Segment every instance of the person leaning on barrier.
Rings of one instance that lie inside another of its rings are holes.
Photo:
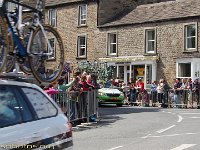
[[[154,107],[156,105],[157,99],[157,88],[156,81],[153,81],[150,88],[151,88],[151,94],[152,106]]]
[[[160,79],[160,80],[157,87],[158,99],[159,103],[159,107],[161,107],[163,103],[164,99],[163,101],[164,94],[164,90],[163,85],[164,85],[163,83],[163,79]]]
[[[81,79],[80,84],[84,92],[85,91],[91,91],[92,87],[93,88],[95,87],[87,83],[87,77],[86,76],[82,76]]]
[[[144,90],[144,83],[141,78],[139,78],[136,83],[136,88],[138,92],[138,94],[137,94],[139,102],[142,102],[142,93]]]
[[[78,76],[74,78],[74,82],[72,84],[69,88],[68,91],[72,99],[75,100],[77,98],[80,93],[82,93],[83,90],[80,84],[80,79]]]
[[[197,103],[198,108],[199,106],[199,94],[200,84],[198,80],[198,78],[196,78],[193,83],[193,88],[192,88],[194,95],[194,101],[198,102]]]
[[[174,98],[176,105],[180,105],[181,103],[181,89],[182,83],[180,82],[180,78],[176,78],[176,80],[174,84],[174,88],[175,92],[174,94]]]
[[[87,83],[91,86],[95,88],[93,89],[99,89],[100,87],[98,83],[97,84],[97,79],[95,78],[97,78],[95,74],[91,74],[87,76]]]
[[[186,85],[188,96],[187,95],[188,101],[188,107],[191,108],[193,107],[192,96],[192,83],[193,85],[192,80],[191,78],[188,78]]]
[[[56,82],[52,83],[47,86],[43,88],[44,91],[51,96],[51,95],[59,93],[57,80]]]
[[[78,102],[78,98],[79,96],[82,92],[83,91],[79,82],[80,82],[80,80],[79,76],[76,76],[74,79],[74,81],[70,87],[68,89],[69,98],[70,108],[70,120],[74,120],[77,116],[76,111],[76,109],[78,113],[79,111]]]
[[[72,79],[74,80],[67,84],[64,84],[64,78],[60,77],[62,78],[58,79],[58,89],[62,91],[62,92],[66,92],[68,89],[68,88],[72,86],[72,85],[75,80],[75,78]]]
[[[185,78],[183,78],[182,81],[181,89],[182,101],[184,105],[185,109],[187,106],[188,101],[188,97],[187,84],[187,79]]]
[[[59,103],[61,108],[63,112],[67,115],[67,103],[69,99],[68,98],[68,94],[66,94],[67,90],[68,92],[69,86],[70,88],[75,80],[73,77],[73,81],[69,82],[71,83],[65,84],[64,85],[65,79],[62,77],[58,79],[58,88],[60,92],[58,96],[59,100]]]
[[[164,91],[163,98],[162,107],[166,107],[164,108],[168,107],[168,100],[169,96],[168,98],[169,95],[168,95],[170,88],[170,87],[166,80],[164,78],[163,83],[163,93]]]

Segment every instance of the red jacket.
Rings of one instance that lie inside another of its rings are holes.
[[[87,84],[89,83],[86,82],[80,82],[81,86],[83,89],[83,91],[90,91],[91,89],[90,88],[91,86]]]
[[[142,82],[137,82],[137,86],[140,87],[139,92],[143,92],[144,90],[144,83]]]

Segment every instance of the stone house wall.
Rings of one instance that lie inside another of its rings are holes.
[[[129,56],[144,55],[145,47],[145,29],[152,28],[156,28],[157,48],[157,52],[160,57],[158,64],[157,77],[157,81],[161,78],[167,79],[169,83],[172,83],[174,78],[176,77],[176,59],[179,58],[190,57],[188,58],[196,57],[200,57],[199,49],[200,51],[200,45],[198,44],[197,52],[183,52],[184,48],[184,25],[188,23],[199,22],[200,20],[196,19],[197,20],[191,20],[173,21],[158,23],[147,24],[137,25],[105,28],[100,28],[100,32],[98,36],[98,56],[102,58],[104,57],[108,57],[106,53],[107,53],[106,45],[107,41],[106,37],[108,33],[116,32],[118,37],[118,56]],[[200,43],[200,30],[198,30],[198,43]],[[200,25],[198,24],[197,30]]]
[[[98,31],[97,26],[97,6],[96,2],[91,2],[87,4],[87,25],[85,26],[79,27],[78,24],[78,6],[84,3],[76,3],[72,5],[67,6],[59,7],[56,8],[57,12],[57,26],[56,28],[60,34],[62,38],[64,45],[64,47],[65,61],[69,61],[73,63],[76,67],[77,62],[82,60],[86,60],[86,59],[83,59],[77,58],[77,37],[80,35],[86,35],[87,37],[87,61],[88,59],[90,61],[98,58],[95,53],[96,50],[97,36],[96,32]],[[46,23],[48,23],[48,9],[45,16],[46,18]]]

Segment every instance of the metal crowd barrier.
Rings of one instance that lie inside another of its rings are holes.
[[[97,90],[91,90],[91,91],[79,93],[80,92],[59,92],[58,94],[54,94],[50,95],[55,102],[59,105],[62,110],[69,119],[72,122],[78,120],[87,120],[87,122],[90,122],[92,117],[95,118],[99,117],[98,116],[98,105],[97,94]]]
[[[185,89],[177,90],[171,89],[169,90],[164,92],[163,95],[163,99],[161,103],[159,103],[158,98],[158,93],[156,92],[152,92],[149,94],[151,106],[155,106],[164,105],[164,107],[172,108],[176,107],[181,108],[200,108],[200,90],[198,91],[191,90]]]

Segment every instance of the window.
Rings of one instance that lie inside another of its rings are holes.
[[[10,87],[5,85],[1,85],[0,88],[0,128],[9,126],[18,124],[23,122],[24,121],[29,121],[33,119],[31,114],[27,106],[20,95],[14,93],[20,93],[18,92],[13,92],[15,91],[13,87]]]
[[[116,55],[117,53],[117,34],[115,33],[109,33],[108,36],[108,55]]]
[[[86,57],[86,36],[78,36],[78,57]]]
[[[87,6],[85,5],[81,5],[83,6],[79,6],[79,19],[78,24],[79,26],[84,25],[86,25],[87,9]]]
[[[152,65],[147,65],[146,70],[146,84],[151,84],[152,82]]]
[[[155,33],[155,29],[149,29],[145,31],[145,37],[146,41],[145,48],[146,53],[155,53],[156,47],[156,42],[155,38],[156,40],[155,36],[156,38]]]
[[[48,53],[52,53],[52,55],[48,56],[49,61],[50,60],[55,59],[55,39],[53,38],[48,40],[50,41],[49,42],[51,46],[51,48],[48,47]]]
[[[186,25],[185,28],[185,50],[189,50],[196,49],[197,47],[197,25],[195,24],[188,24],[190,25]]]
[[[56,16],[57,18],[56,11],[55,9],[51,9],[50,11],[49,9],[49,24],[53,26],[54,27],[58,26],[57,25],[57,23]]]
[[[191,63],[179,63],[178,66],[178,77],[182,78],[183,77],[191,77]]]
[[[17,4],[11,3],[13,2],[8,2],[7,7],[8,11],[10,12],[14,11],[15,8],[18,7]]]
[[[124,66],[119,66],[119,79],[123,81],[124,81]]]
[[[55,116],[57,113],[57,109],[55,107],[45,95],[39,91],[35,90],[36,89],[26,88],[22,88],[23,91],[29,100],[33,107],[39,119],[44,118]]]

